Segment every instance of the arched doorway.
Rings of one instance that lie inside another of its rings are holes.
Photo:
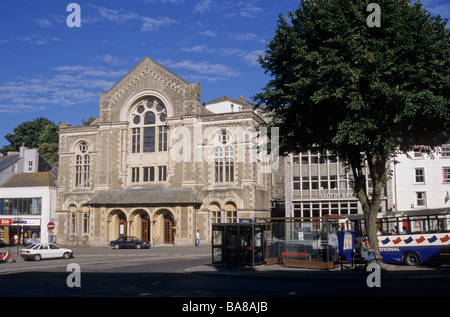
[[[156,212],[153,221],[154,225],[153,230],[153,238],[155,244],[174,244],[175,233],[173,228],[174,226],[174,218],[173,213],[166,209],[163,209]]]
[[[174,231],[173,227],[174,227],[173,215],[170,213],[171,214],[166,214],[164,217],[164,244],[173,244],[174,242]]]
[[[122,210],[116,209],[112,211],[108,215],[107,219],[108,223],[108,239],[110,240],[114,240],[122,236],[126,236],[128,233],[128,225],[127,218],[125,214]]]
[[[133,211],[130,217],[131,224],[129,225],[131,230],[130,235],[132,235],[137,237],[143,241],[149,242],[150,240],[150,219],[149,215],[146,211],[142,209],[138,209],[138,210]]]

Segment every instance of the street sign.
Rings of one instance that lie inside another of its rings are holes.
[[[47,226],[48,230],[52,230],[55,229],[55,223],[53,222],[49,222]]]

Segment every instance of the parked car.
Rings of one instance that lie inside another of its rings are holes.
[[[36,243],[38,244],[33,244],[29,246],[22,250],[21,254],[22,258],[27,259],[38,261],[42,259],[57,258],[61,258],[68,259],[73,257],[73,251],[69,249],[59,247],[58,245],[51,243]]]
[[[138,249],[143,248],[150,248],[150,244],[141,240],[136,237],[132,236],[122,236],[124,237],[119,237],[118,239],[110,241],[110,245],[114,247],[115,249],[124,248],[134,248]]]

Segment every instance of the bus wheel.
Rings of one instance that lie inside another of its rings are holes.
[[[414,252],[409,252],[405,254],[404,259],[404,263],[409,266],[416,266],[420,264],[420,260],[418,254]]]

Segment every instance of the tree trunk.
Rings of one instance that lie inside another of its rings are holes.
[[[351,159],[350,163],[355,181],[354,190],[361,204],[364,215],[366,234],[371,248],[379,253],[379,249],[376,223],[377,215],[381,205],[381,195],[383,190],[384,182],[383,180],[386,174],[386,159],[382,158],[374,158],[370,153],[366,153],[367,162],[373,186],[372,197],[369,198],[366,187],[366,177],[363,171],[363,163],[360,155],[355,156]]]

